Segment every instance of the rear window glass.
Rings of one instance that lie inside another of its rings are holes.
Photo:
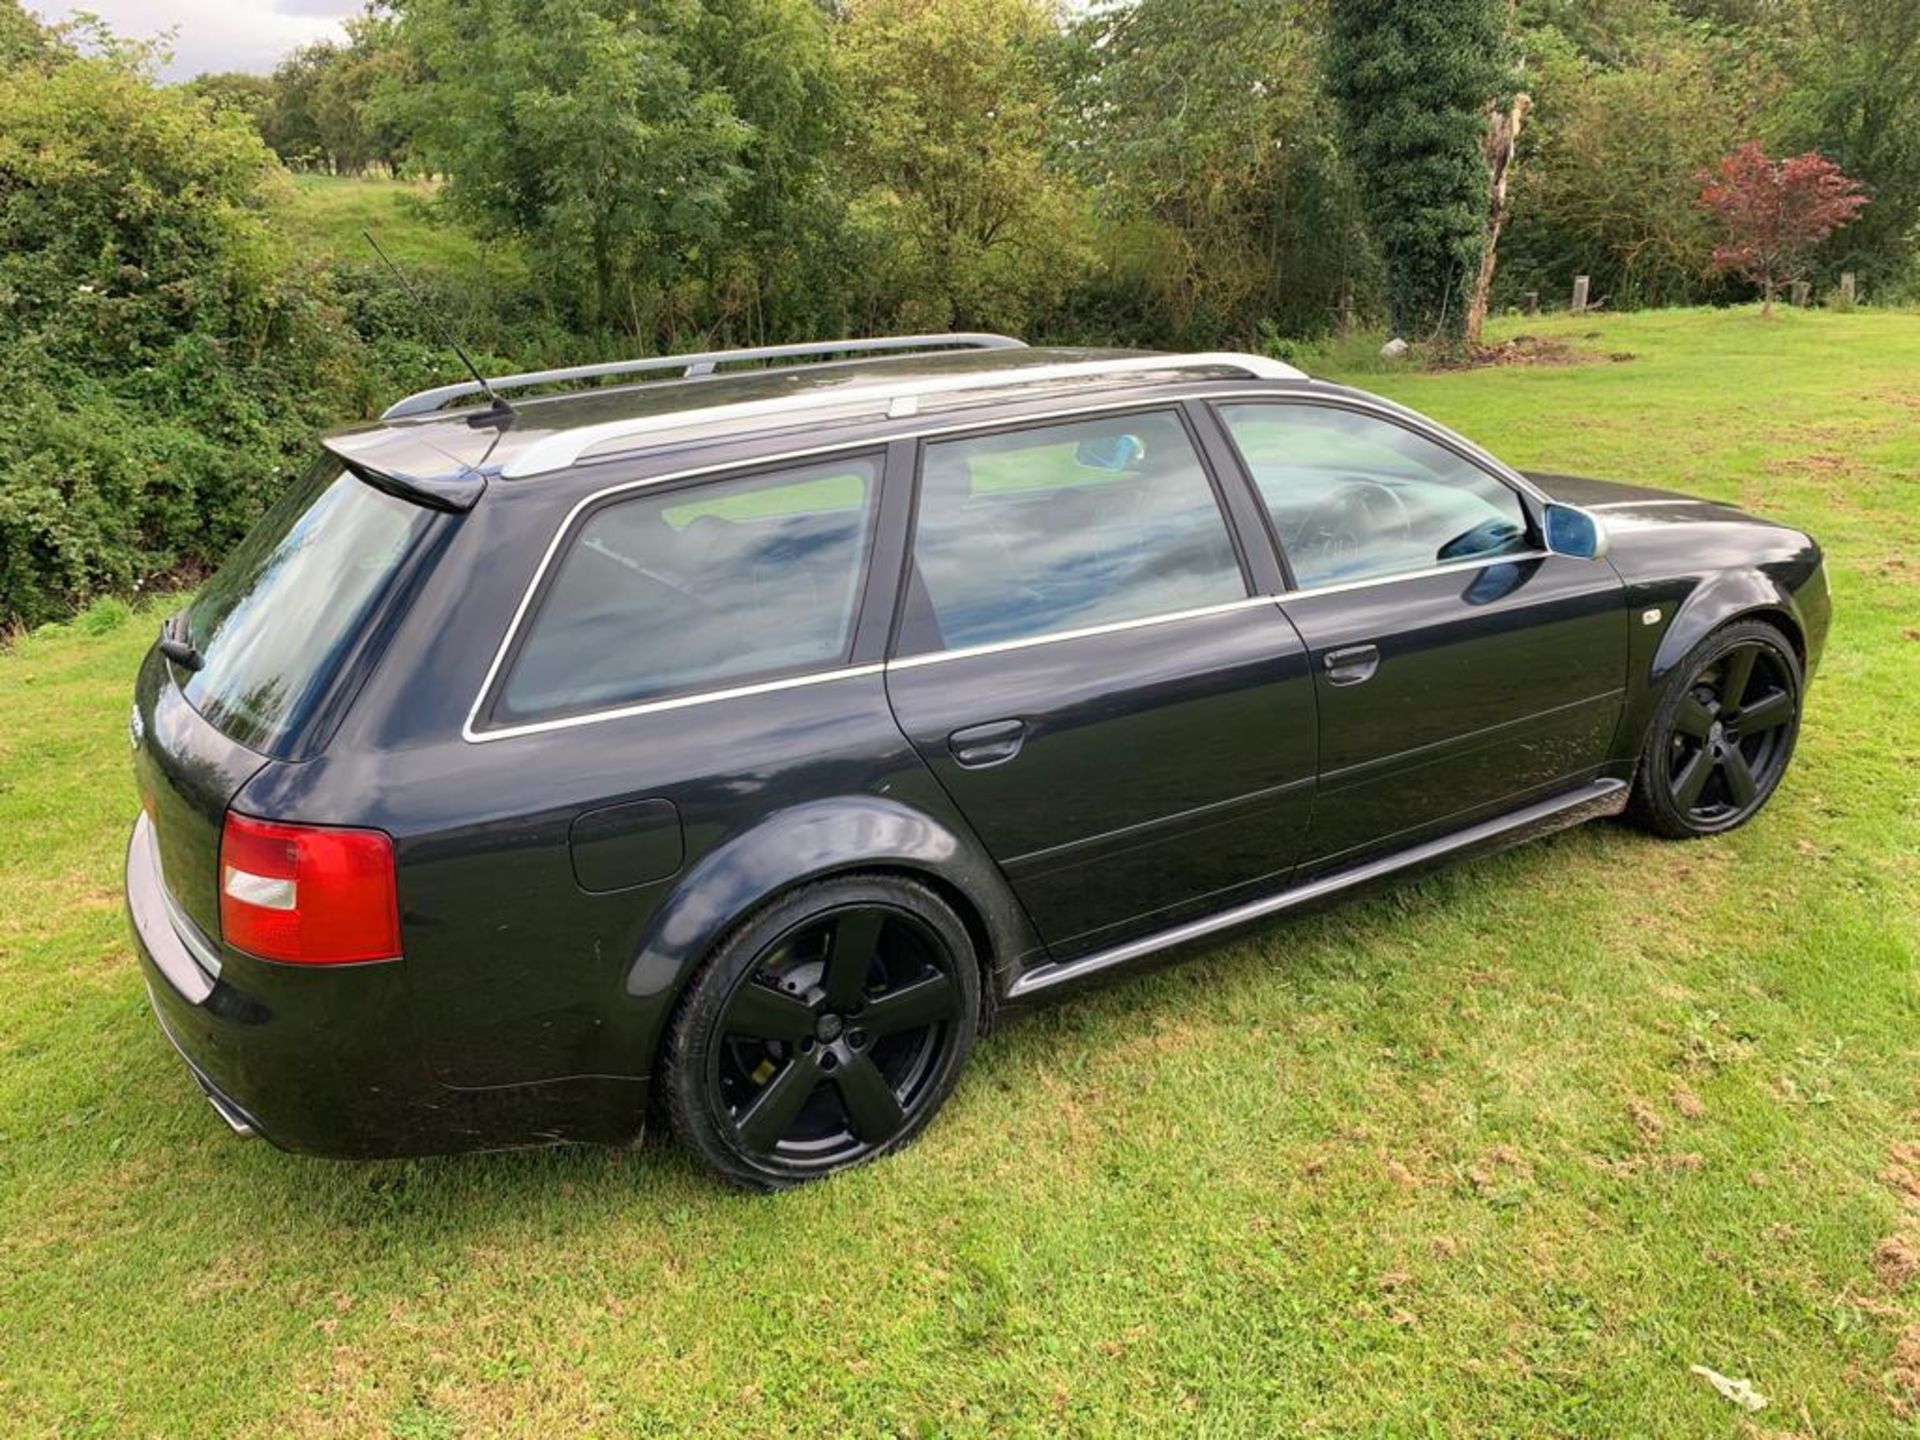
[[[496,722],[519,723],[761,681],[841,663],[849,651],[876,494],[877,464],[870,457],[832,462],[623,499],[594,512],[573,536],[517,652],[491,715]]]
[[[427,510],[367,485],[328,460],[281,498],[232,554],[187,610],[186,634],[206,663],[183,684],[187,700],[211,723],[238,743],[271,754],[280,751],[322,698],[339,661],[430,518]]]

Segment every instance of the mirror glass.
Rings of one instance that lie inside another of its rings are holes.
[[[1604,526],[1598,517],[1578,507],[1550,503],[1545,510],[1545,536],[1548,548],[1555,553],[1577,558],[1596,559],[1604,555],[1607,547]]]

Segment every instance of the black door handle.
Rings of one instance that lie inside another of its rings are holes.
[[[1002,763],[1017,756],[1025,737],[1026,727],[1021,719],[1007,719],[964,728],[951,733],[948,738],[949,750],[958,764],[971,768],[981,768]]]
[[[1325,653],[1323,660],[1330,684],[1347,685],[1361,683],[1371,678],[1378,668],[1380,659],[1378,647],[1370,643],[1337,649]]]

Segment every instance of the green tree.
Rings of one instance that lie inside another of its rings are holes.
[[[1828,251],[1828,270],[1853,269],[1880,283],[1909,276],[1920,282],[1920,145],[1920,5],[1911,0],[1808,0],[1806,22],[1782,48],[1781,62],[1793,79],[1773,130],[1782,149],[1818,149],[1867,186],[1874,202]]]
[[[322,80],[338,54],[338,47],[329,42],[318,42],[295,50],[277,66],[270,80],[274,96],[261,125],[263,138],[285,164],[300,167],[332,168],[326,136],[320,120],[318,94]]]
[[[208,104],[181,87],[158,88],[146,67],[153,53],[138,45],[114,45],[92,59],[61,54],[13,68],[0,86],[0,619],[48,617],[70,598],[101,587],[121,587],[183,561],[212,559],[251,519],[315,427],[333,414],[329,394],[350,388],[321,307],[276,237],[270,216],[283,183],[278,165],[242,114]]]
[[[266,77],[242,72],[219,72],[197,75],[186,87],[189,91],[217,107],[232,110],[246,117],[253,126],[264,133],[275,100],[275,89],[272,81]]]
[[[1465,324],[1468,292],[1481,265],[1490,209],[1490,177],[1482,147],[1490,109],[1512,90],[1503,0],[1340,0],[1330,8],[1329,87],[1343,115],[1347,149],[1386,270],[1388,312],[1395,329],[1412,337],[1459,336]]]
[[[665,342],[709,319],[717,281],[730,272],[730,254],[777,232],[784,205],[817,176],[829,99],[824,16],[807,0],[679,0],[665,5],[626,0],[416,0],[401,13],[398,35],[417,68],[419,83],[388,101],[421,160],[449,175],[452,207],[484,233],[522,238],[557,311],[589,330],[621,329],[648,344]]]
[[[1062,47],[1067,105],[1057,141],[1060,160],[1094,189],[1104,214],[1122,223],[1148,220],[1164,239],[1154,252],[1154,284],[1165,300],[1165,326],[1201,342],[1253,339],[1263,323],[1292,332],[1319,330],[1358,293],[1367,298],[1377,281],[1354,195],[1335,140],[1335,117],[1321,81],[1324,14],[1316,0],[1254,5],[1242,0],[1133,0],[1092,11],[1072,26]]]
[[[1528,82],[1537,101],[1530,152],[1517,182],[1513,228],[1507,246],[1509,286],[1563,294],[1576,273],[1591,275],[1595,294],[1617,307],[1686,303],[1710,293],[1703,284],[1714,239],[1710,220],[1695,205],[1699,173],[1760,124],[1778,83],[1755,52],[1721,37],[1664,19],[1636,38],[1619,37],[1610,63],[1583,54],[1554,31],[1535,31],[1529,37]]]
[[[42,62],[57,58],[67,47],[58,34],[26,11],[19,0],[0,0],[0,74],[28,62]]]
[[[840,72],[851,107],[846,160],[848,177],[862,188],[855,221],[884,235],[881,272],[866,281],[890,289],[898,321],[908,328],[1024,327],[1059,302],[1089,261],[1085,197],[1048,164],[1049,135],[1058,98],[1044,55],[1057,32],[1057,13],[1046,0],[853,0],[837,40]]]

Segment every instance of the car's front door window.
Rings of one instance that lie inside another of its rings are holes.
[[[1219,411],[1269,511],[1298,586],[1311,587],[1415,572],[1454,562],[1532,549],[1528,519],[1519,496],[1506,484],[1449,449],[1391,421],[1342,407],[1292,403],[1242,403],[1221,406]]]

